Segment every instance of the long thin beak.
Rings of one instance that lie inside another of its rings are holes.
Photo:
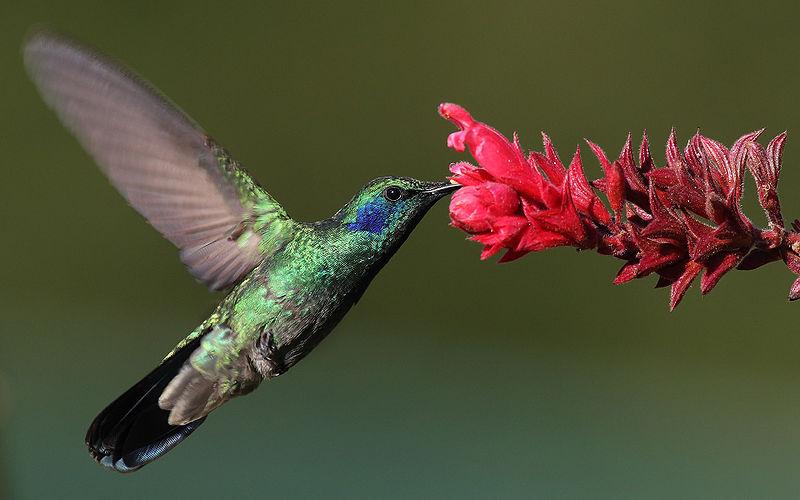
[[[437,199],[445,196],[455,191],[461,187],[460,185],[449,182],[430,182],[426,189],[422,192]]]

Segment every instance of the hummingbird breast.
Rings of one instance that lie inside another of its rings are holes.
[[[274,377],[286,371],[306,355],[328,335],[360,297],[382,265],[370,254],[373,250],[358,242],[326,237],[313,230],[299,236],[271,259],[262,263],[219,306],[228,310],[227,321],[241,339],[247,339],[251,350],[250,360],[264,378]]]

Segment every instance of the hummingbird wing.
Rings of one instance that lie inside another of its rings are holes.
[[[214,291],[230,287],[289,239],[295,224],[279,204],[191,119],[148,83],[112,60],[62,35],[41,31],[29,37],[23,51],[27,69],[47,104],[54,109],[62,122],[75,136],[126,200],[157,230],[180,249],[181,259],[193,275]]]

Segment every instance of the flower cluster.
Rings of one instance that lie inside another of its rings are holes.
[[[547,135],[543,134],[543,152],[524,153],[515,134],[511,141],[493,128],[475,120],[463,107],[448,103],[439,105],[439,113],[460,129],[448,137],[447,145],[458,151],[469,150],[479,166],[463,162],[451,164],[452,180],[463,186],[451,197],[450,212],[452,224],[473,236],[469,238],[484,245],[482,260],[504,250],[500,262],[508,262],[528,253],[562,245],[593,250],[625,260],[614,282],[619,284],[655,273],[659,277],[657,287],[671,286],[670,308],[674,309],[699,274],[701,293],[708,293],[730,269],[754,269],[772,261],[782,260],[793,273],[800,275],[800,224],[796,220],[788,231],[784,226],[777,191],[785,133],[776,136],[765,149],[758,141],[761,131],[744,135],[729,148],[697,133],[681,151],[672,130],[666,145],[666,167],[655,167],[646,133],[635,156],[630,134],[617,159],[611,162],[599,145],[586,141],[602,167],[603,177],[591,182],[586,180],[578,148],[567,167],[562,163]],[[745,172],[748,168],[755,180],[759,201],[767,216],[768,228],[758,228],[742,213],[741,202]],[[790,288],[789,299],[800,299],[800,277]],[[597,195],[603,193],[608,206]]]

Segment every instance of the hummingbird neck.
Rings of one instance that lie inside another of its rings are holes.
[[[360,222],[346,221],[337,213],[334,217],[310,224],[325,252],[331,252],[331,260],[344,264],[356,274],[367,274],[377,272],[405,241],[406,237],[395,238],[387,237],[387,231],[381,231],[375,230],[374,222],[364,221]]]

